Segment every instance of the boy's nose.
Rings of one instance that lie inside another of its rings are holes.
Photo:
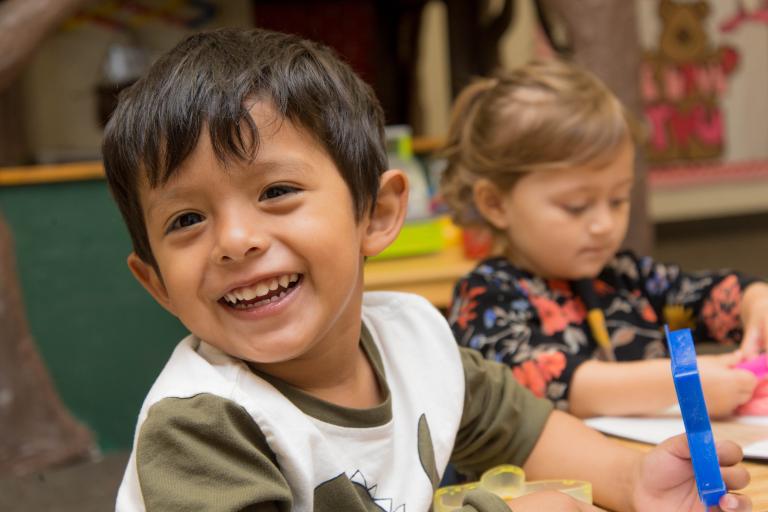
[[[257,223],[252,220],[235,218],[222,221],[218,230],[216,244],[212,252],[212,258],[215,263],[222,263],[237,262],[264,252],[269,244],[269,238],[263,229],[259,228]]]

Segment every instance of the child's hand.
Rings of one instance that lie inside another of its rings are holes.
[[[599,508],[575,499],[559,491],[543,491],[530,494],[511,500],[507,502],[510,508],[515,512],[539,512],[545,510],[549,511],[568,512],[597,512],[603,510]]]
[[[697,362],[708,412],[713,417],[724,417],[732,414],[737,407],[749,401],[753,395],[756,386],[758,382],[754,374],[745,370],[731,368],[742,360],[742,354],[738,351],[727,354],[698,356]]]
[[[745,358],[750,359],[758,355],[759,352],[768,350],[768,284],[760,282],[749,284],[745,290],[742,301],[741,310],[741,315],[744,328],[744,334],[741,346]]]
[[[641,463],[633,496],[633,504],[636,511],[670,512],[703,512],[707,509],[699,499],[690,458],[690,452],[685,435],[681,434],[665,441],[646,454]],[[728,490],[742,489],[749,483],[750,477],[746,469],[738,464],[742,459],[743,455],[741,448],[734,443],[727,441],[717,443],[717,452],[723,479]],[[732,512],[746,512],[751,510],[751,500],[745,496],[729,493],[720,498],[720,510]]]

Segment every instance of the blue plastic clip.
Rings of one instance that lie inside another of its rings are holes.
[[[695,478],[700,499],[709,507],[718,504],[720,497],[727,492],[721,473],[716,453],[713,435],[699,376],[692,335],[689,329],[670,331],[665,325],[665,332],[670,353],[672,374],[686,432]]]

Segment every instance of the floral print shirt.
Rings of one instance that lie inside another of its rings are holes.
[[[546,396],[559,408],[568,410],[568,387],[575,370],[581,363],[599,356],[598,346],[588,327],[584,302],[568,281],[541,278],[519,269],[503,258],[492,258],[484,261],[457,283],[449,313],[449,320],[458,344],[479,350],[486,358],[506,363],[519,381],[540,397]],[[676,265],[662,264],[649,257],[638,258],[632,252],[621,252],[615,256],[592,283],[598,303],[603,312],[616,360],[626,361],[665,357],[667,352],[662,330],[663,323],[671,329],[692,328],[695,340],[710,340],[730,344],[740,342],[742,333],[739,313],[742,291],[753,279],[728,271],[685,273]]]

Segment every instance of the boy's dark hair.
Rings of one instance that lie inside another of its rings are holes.
[[[247,100],[269,101],[278,113],[316,138],[337,166],[351,193],[358,221],[375,203],[380,175],[387,167],[382,110],[372,90],[327,47],[295,36],[258,29],[221,29],[190,36],[158,60],[143,77],[120,95],[119,103],[106,128],[102,149],[107,180],[129,230],[135,252],[144,261],[156,266],[149,242],[138,192],[143,179],[153,188],[165,184],[196,146],[202,129],[207,124],[213,149],[218,159],[225,164],[233,158],[246,161],[256,156],[259,142],[258,130],[244,106]]]

